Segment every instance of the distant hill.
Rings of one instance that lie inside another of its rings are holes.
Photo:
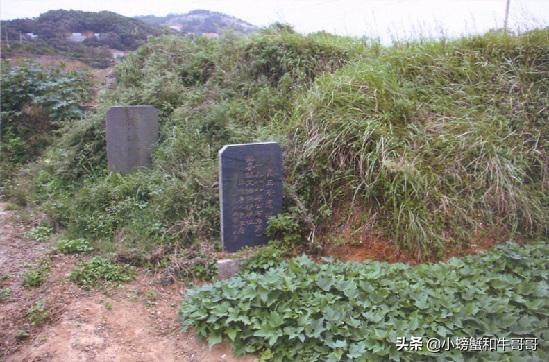
[[[135,18],[153,26],[165,26],[183,33],[192,34],[219,33],[226,29],[231,29],[239,33],[248,34],[257,30],[257,27],[240,19],[222,13],[205,10],[194,10],[185,14],[170,14],[164,17],[160,17],[151,15],[141,16]]]
[[[134,50],[146,42],[149,37],[165,34],[203,34],[214,37],[225,29],[231,29],[240,34],[246,34],[256,31],[256,27],[242,20],[221,13],[204,10],[195,10],[185,14],[171,14],[165,17],[147,16],[132,18],[108,11],[90,12],[71,10],[53,10],[42,14],[36,18],[17,19],[0,22],[1,32],[1,58],[28,57],[47,55],[61,56],[73,60],[78,60],[96,68],[105,68],[114,64],[114,57],[123,56],[128,51]]]
[[[17,19],[8,21],[1,21],[2,58],[23,57],[30,57],[48,55],[65,57],[71,60],[78,60],[96,68],[105,68],[113,65],[115,58],[135,49],[147,41],[150,36],[156,36],[169,31],[143,22],[137,19],[123,16],[110,11],[89,12],[70,10],[53,10],[42,14],[36,18]]]
[[[123,16],[116,13],[107,11],[95,12],[88,12],[72,10],[54,10],[41,14],[38,18],[28,19],[18,19],[1,22],[2,28],[2,40],[8,39],[16,41],[20,39],[22,35],[48,41],[59,40],[72,40],[78,43],[80,39],[92,45],[105,45],[116,50],[133,50],[146,41],[146,37],[160,35],[161,31],[156,27],[145,23],[137,19]],[[80,34],[81,38],[72,34]]]

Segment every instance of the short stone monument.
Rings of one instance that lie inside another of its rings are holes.
[[[221,237],[224,250],[232,252],[247,246],[267,244],[266,227],[268,218],[281,213],[282,203],[282,152],[280,147],[275,141],[266,143],[259,143],[226,145],[219,152],[219,180],[221,215]]]
[[[115,106],[110,108],[106,116],[106,134],[108,167],[109,171],[119,172],[125,174],[139,167],[148,167],[151,163],[151,153],[159,137],[158,111],[155,107],[148,105],[138,105],[136,106]]]
[[[226,279],[231,277],[239,273],[245,263],[246,259],[221,259],[217,260],[217,264],[218,278],[221,279]]]

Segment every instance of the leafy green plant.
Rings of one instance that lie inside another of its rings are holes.
[[[264,360],[325,361],[348,360],[385,361],[390,360],[410,361],[461,360],[505,360],[512,358],[543,360],[547,352],[547,289],[549,285],[549,248],[546,241],[522,246],[511,242],[497,246],[494,250],[478,255],[436,264],[409,265],[372,262],[362,264],[334,262],[315,263],[306,257],[296,258],[263,274],[251,273],[188,290],[180,310],[180,318],[184,327],[193,326],[199,335],[208,339],[209,344],[216,344],[225,339],[231,342],[238,353],[259,353]],[[504,352],[471,352],[452,349],[434,355],[424,347],[417,351],[397,351],[397,338],[412,336],[434,337],[439,339],[475,336],[537,337],[540,344],[538,351]]]
[[[33,304],[26,313],[26,317],[29,323],[33,326],[39,326],[43,324],[47,320],[49,316],[49,312],[44,302],[40,300]]]
[[[269,236],[275,240],[278,240],[288,246],[297,245],[303,240],[301,233],[303,228],[301,227],[297,213],[281,213],[279,215],[269,218],[266,231]]]
[[[98,285],[102,283],[114,283],[127,282],[133,279],[135,275],[134,269],[130,266],[116,264],[103,257],[97,256],[84,263],[77,265],[69,275],[70,280],[83,287],[90,288]]]
[[[83,114],[85,104],[91,88],[91,84],[86,73],[80,72],[67,71],[62,68],[43,69],[40,65],[32,62],[26,62],[19,66],[12,66],[6,62],[2,62],[1,105],[1,114],[2,120],[0,132],[2,136],[2,165],[8,170],[31,160],[38,156],[51,141],[53,131],[57,130],[71,119],[80,118]]]
[[[93,248],[86,239],[71,239],[69,240],[63,240],[58,243],[56,248],[60,252],[65,254],[86,253],[94,250]]]
[[[243,273],[251,272],[255,272],[262,273],[273,267],[278,266],[283,260],[285,253],[278,244],[274,242],[270,242],[267,246],[261,248],[253,254],[250,258],[246,259],[242,269]]]
[[[215,260],[211,258],[206,258],[199,262],[192,263],[190,275],[185,276],[187,277],[204,281],[211,281],[216,277],[217,273],[217,265]]]
[[[42,225],[35,227],[29,231],[24,234],[25,237],[36,241],[43,242],[48,241],[51,234],[53,230],[50,226],[45,225]]]
[[[23,281],[22,285],[26,288],[37,287],[42,285],[47,279],[50,269],[50,265],[49,260],[43,258],[36,267],[30,269],[23,274]]]

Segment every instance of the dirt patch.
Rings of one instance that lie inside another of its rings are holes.
[[[222,344],[209,348],[207,344],[197,339],[192,332],[182,332],[177,316],[185,285],[180,282],[166,286],[161,286],[157,277],[140,270],[133,282],[116,287],[112,286],[101,290],[85,291],[69,281],[67,275],[80,258],[73,256],[51,254],[52,243],[38,243],[24,238],[25,225],[16,223],[11,211],[5,211],[5,204],[0,204],[0,274],[8,276],[1,287],[11,288],[11,295],[0,307],[0,361],[207,361],[253,361],[253,356],[235,357],[228,345]],[[26,289],[21,287],[22,275],[28,268],[44,258],[50,259],[51,269],[46,282],[41,287]],[[32,326],[27,317],[27,311],[38,301],[43,302],[48,314],[44,325]],[[20,340],[21,331],[25,331],[29,336]]]
[[[393,243],[384,239],[374,231],[373,227],[377,219],[377,215],[370,212],[371,210],[355,207],[351,210],[337,209],[334,214],[334,223],[340,226],[330,226],[336,236],[326,242],[326,246],[323,251],[323,256],[332,257],[346,261],[355,261],[374,260],[390,262],[392,263],[401,262],[412,264],[416,264],[420,261],[418,256],[407,253],[399,248]]]
[[[373,260],[384,261],[392,263],[400,262],[412,264],[417,264],[418,262],[417,258],[401,251],[390,242],[379,238],[368,238],[370,239],[361,240],[357,242],[348,243],[341,245],[332,245],[326,248],[324,252],[324,256],[328,256],[347,261],[358,261]]]
[[[151,277],[141,274],[135,282],[110,290],[87,292],[80,291],[67,300],[62,312],[54,322],[45,327],[14,353],[8,356],[7,361],[40,361],[44,360],[65,361],[216,361],[252,361],[252,357],[235,358],[228,345],[219,345],[209,349],[206,344],[196,339],[192,332],[182,333],[176,317],[184,286],[177,284],[167,287],[160,287],[151,282]]]
[[[458,246],[446,249],[443,256],[438,258],[434,257],[428,258],[402,250],[393,242],[384,239],[373,231],[373,225],[376,219],[376,215],[372,215],[366,210],[354,208],[343,223],[336,230],[333,234],[338,236],[335,242],[332,240],[327,243],[327,247],[323,251],[323,256],[332,257],[346,261],[361,261],[370,260],[385,261],[391,263],[401,262],[414,265],[423,262],[435,262],[448,260],[452,257],[460,257],[479,253],[489,249],[496,244],[508,240],[508,232],[502,227],[480,233],[478,232],[472,243],[466,247]],[[343,212],[338,212],[337,217],[342,220]]]

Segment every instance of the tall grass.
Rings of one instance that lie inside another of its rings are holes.
[[[101,240],[111,247],[127,246],[148,253],[159,243],[217,242],[219,215],[216,154],[223,144],[275,140],[283,145],[285,156],[285,211],[303,218],[303,235],[316,235],[321,241],[349,218],[351,210],[362,210],[364,226],[373,224],[376,233],[423,258],[441,255],[446,248],[464,247],[486,232],[514,233],[526,237],[548,234],[548,134],[547,109],[549,50],[549,31],[534,31],[515,37],[495,33],[458,40],[398,44],[391,48],[321,33],[305,36],[274,27],[246,40],[228,36],[218,41],[203,39],[195,41],[166,37],[148,42],[116,68],[117,86],[105,94],[96,113],[71,128],[52,148],[33,173],[32,196],[75,236]],[[102,121],[106,110],[112,104],[151,104],[161,110],[161,139],[150,170],[125,176],[106,174]]]

